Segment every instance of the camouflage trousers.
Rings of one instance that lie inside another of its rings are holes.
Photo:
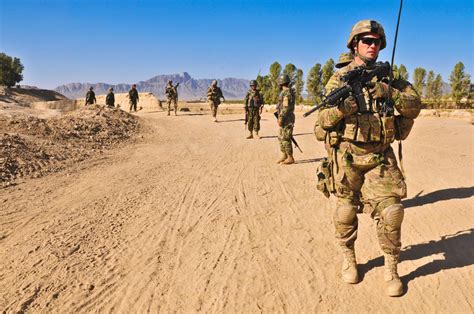
[[[131,100],[129,101],[130,107],[129,111],[131,112],[133,109],[136,113],[137,109],[137,103],[136,99],[135,101],[133,100]]]
[[[259,132],[260,128],[260,121],[261,117],[260,116],[260,112],[259,108],[249,108],[247,112],[247,119],[248,129],[250,132],[255,131],[255,132]]]
[[[293,129],[294,125],[292,124],[288,124],[280,127],[279,130],[278,141],[279,139],[280,148],[281,152],[287,155],[292,155],[293,153],[293,148],[291,140],[293,132]]]
[[[369,213],[376,223],[376,231],[379,244],[382,250],[387,254],[398,255],[401,247],[401,225],[403,218],[403,207],[400,200],[406,196],[406,184],[397,163],[393,150],[390,146],[383,154],[368,154],[360,156],[352,155],[341,149],[332,157],[334,161],[334,171],[337,205],[334,215],[335,233],[337,241],[344,248],[353,248],[357,237],[358,222],[357,217],[358,208],[364,207],[364,213]]]
[[[175,98],[167,98],[168,114],[169,116],[171,109],[171,105],[173,102],[174,107],[174,111],[176,115],[177,114],[178,104],[177,99]]]
[[[212,117],[216,118],[217,114],[218,106],[219,104],[213,101],[209,101],[209,105],[211,110]]]

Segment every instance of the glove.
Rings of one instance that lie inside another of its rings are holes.
[[[369,82],[367,85],[369,92],[374,99],[387,99],[390,97],[388,84],[381,82]]]
[[[349,116],[356,112],[358,108],[356,100],[353,96],[348,96],[343,102],[343,103],[338,106],[339,111],[341,111],[344,116]]]

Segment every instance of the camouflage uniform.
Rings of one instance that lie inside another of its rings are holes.
[[[91,104],[93,104],[97,102],[96,99],[94,91],[91,88],[86,94],[86,105]]]
[[[338,200],[338,207],[351,212],[351,219],[347,220],[339,214],[335,214],[336,236],[342,246],[353,247],[357,236],[357,206],[363,203],[366,209],[364,211],[370,214],[377,222],[377,233],[380,245],[383,251],[388,254],[398,255],[400,251],[400,226],[388,226],[381,215],[382,210],[394,204],[401,206],[401,199],[406,197],[406,187],[403,176],[399,168],[393,151],[390,144],[394,139],[386,139],[391,134],[395,134],[395,129],[389,130],[391,126],[395,124],[395,117],[382,118],[379,113],[381,104],[373,99],[366,90],[365,95],[369,111],[365,113],[354,113],[344,117],[340,110],[336,107],[320,110],[319,115],[319,123],[324,130],[329,131],[328,136],[339,137],[340,142],[332,146],[330,151],[334,164],[335,193]],[[418,95],[411,84],[398,78],[393,83],[392,97],[396,108],[401,118],[410,121],[418,116],[420,109],[420,100]],[[343,74],[357,66],[354,61],[333,75],[326,86],[328,93],[344,84],[340,79]]]
[[[401,296],[403,288],[397,272],[397,267],[401,246],[401,227],[404,213],[401,199],[405,197],[407,192],[404,178],[398,166],[391,144],[396,139],[402,140],[407,137],[421,108],[420,98],[410,83],[398,77],[393,80],[391,90],[388,90],[388,77],[380,79],[374,78],[363,91],[366,104],[365,112],[359,112],[354,97],[350,96],[336,107],[321,109],[318,114],[318,120],[315,127],[317,139],[325,141],[329,162],[332,168],[331,184],[332,188],[331,192],[337,197],[337,206],[334,214],[335,234],[344,254],[342,274],[344,280],[349,283],[357,283],[357,278],[354,245],[357,238],[358,221],[357,214],[361,209],[375,220],[378,241],[385,257],[384,274],[388,296]],[[358,40],[356,36],[368,32],[380,34],[382,50],[386,45],[383,27],[375,21],[364,20],[355,25],[346,47],[350,48],[353,42]],[[353,61],[338,71],[330,78],[325,91],[329,93],[345,84],[341,79],[342,75],[356,67],[357,61]],[[387,100],[390,94],[398,115],[384,116],[381,112],[383,102]],[[372,62],[361,59],[370,68]]]
[[[135,89],[137,88],[131,88],[128,93],[129,98],[130,110],[131,113],[132,109],[136,112],[137,110],[137,104],[139,100],[139,98],[138,91]]]
[[[115,107],[115,99],[114,94],[112,89],[109,89],[109,92],[106,97],[106,105],[110,107]]]
[[[178,96],[177,87],[179,83],[177,85],[173,86],[171,80],[166,87],[165,92],[165,94],[167,98],[168,111],[168,115],[170,115],[171,106],[172,102],[174,106],[174,111],[175,115],[177,115],[178,105]]]
[[[260,128],[260,112],[263,105],[263,99],[259,90],[257,89],[253,90],[254,89],[250,88],[245,97],[245,110],[247,114],[247,118],[248,130],[251,132],[255,131],[258,135]]]
[[[279,128],[279,133],[278,137],[280,145],[280,149],[284,156],[293,156],[293,148],[291,140],[293,133],[293,131],[295,120],[294,110],[295,106],[295,96],[294,91],[290,88],[282,89],[279,95],[279,101],[277,107],[278,118]]]
[[[208,89],[207,94],[207,99],[212,113],[212,117],[216,120],[217,112],[218,107],[221,102],[221,98],[225,98],[224,97],[221,90],[217,85],[217,83],[213,83]]]

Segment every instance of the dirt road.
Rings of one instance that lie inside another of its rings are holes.
[[[277,166],[278,148],[274,117],[267,113],[263,118],[261,140],[246,140],[242,116],[232,115],[221,116],[222,122],[213,124],[209,115],[192,114],[168,117],[162,112],[142,112],[143,136],[133,143],[64,172],[39,179],[32,179],[0,191],[0,309],[5,311],[112,312],[285,312],[333,311],[342,312],[472,312],[474,304],[474,151],[472,125],[464,121],[435,118],[420,118],[403,149],[409,189],[403,232],[404,251],[399,269],[407,291],[402,298],[388,298],[383,293],[382,261],[376,238],[374,224],[368,216],[360,216],[356,249],[363,279],[358,285],[343,284],[339,276],[341,256],[334,242],[331,218],[334,200],[328,201],[316,190],[314,178],[317,159],[323,156],[323,149],[311,133],[313,120],[298,116],[295,135],[305,153],[294,152],[298,164],[291,166]]]

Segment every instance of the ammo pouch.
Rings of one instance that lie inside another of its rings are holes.
[[[395,138],[395,117],[393,116],[385,116],[387,117],[382,116],[381,119],[382,125],[382,129],[383,135],[382,133],[383,142],[384,144],[388,144],[393,142]]]
[[[324,142],[326,139],[326,132],[319,124],[317,120],[314,127],[314,133],[317,140],[320,141]]]
[[[317,189],[323,193],[328,199],[331,193],[335,193],[336,189],[335,190],[335,185],[333,173],[333,166],[331,161],[327,158],[323,158],[323,159],[319,165],[317,171]]]
[[[407,138],[411,131],[414,123],[414,119],[407,118],[402,116],[396,116],[395,119],[395,139],[400,140],[404,140]]]

